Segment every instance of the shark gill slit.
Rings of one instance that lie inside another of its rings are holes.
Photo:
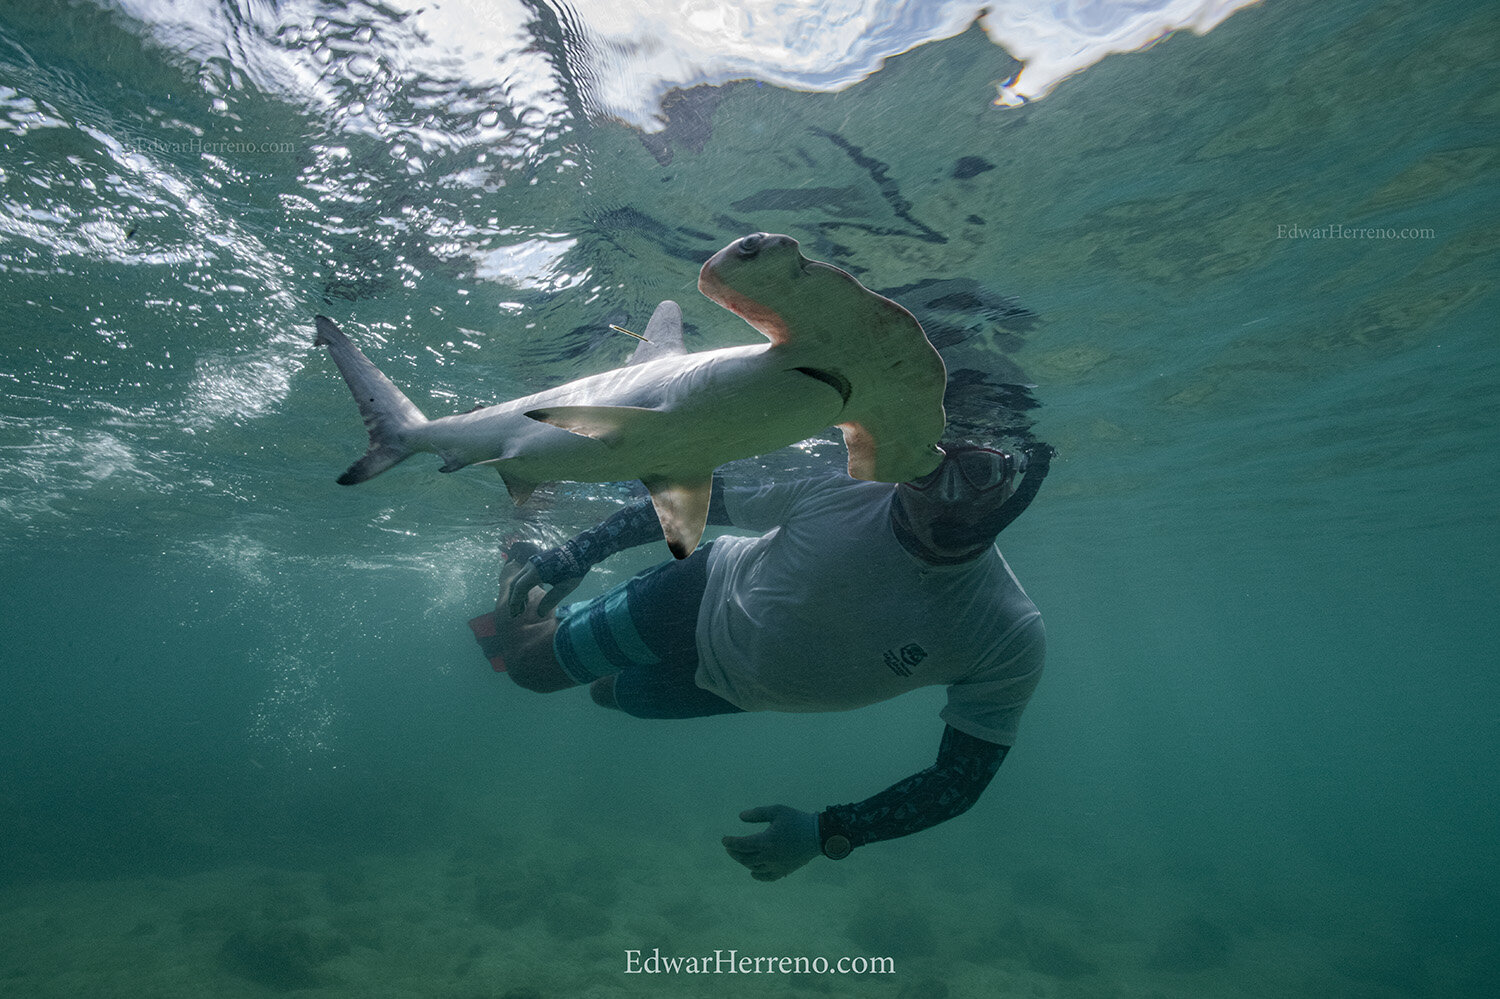
[[[815,368],[799,366],[793,369],[828,385],[838,392],[844,404],[847,404],[850,398],[852,389],[850,382],[845,378],[837,373]]]

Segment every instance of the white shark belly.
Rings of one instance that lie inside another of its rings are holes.
[[[758,455],[809,437],[836,423],[844,400],[835,388],[789,365],[784,353],[764,344],[669,357],[579,380],[494,407],[430,421],[407,436],[412,447],[441,454],[449,469],[477,463],[495,464],[504,474],[532,483],[556,480],[600,482],[649,477],[690,469],[708,473],[721,462]],[[545,421],[547,414],[581,411],[601,413],[601,426],[571,430]]]

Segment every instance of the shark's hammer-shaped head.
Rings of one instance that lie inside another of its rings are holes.
[[[737,240],[714,255],[701,269],[698,288],[704,295],[744,319],[775,344],[785,343],[791,336],[790,323],[807,318],[808,309],[818,301],[848,297],[852,289],[864,290],[853,277],[838,268],[803,257],[797,240],[785,235],[755,233]]]
[[[942,456],[935,443],[944,431],[943,394],[947,375],[942,361],[911,313],[896,303],[873,292],[840,268],[803,257],[797,241],[789,236],[757,233],[738,239],[714,255],[701,269],[698,286],[704,295],[749,322],[800,369],[832,384],[845,385],[845,407],[839,424],[849,451],[849,471],[854,477],[889,482],[904,481],[933,471]]]

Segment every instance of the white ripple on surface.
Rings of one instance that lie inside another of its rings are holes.
[[[594,110],[651,132],[662,127],[659,103],[668,90],[751,78],[805,92],[841,91],[879,70],[886,59],[919,45],[961,33],[979,18],[988,36],[1026,66],[1016,78],[1000,82],[997,104],[1014,105],[1043,97],[1062,80],[1113,53],[1134,51],[1180,28],[1205,33],[1254,0],[1069,0],[1040,4],[1032,0],[677,0],[571,0],[556,23],[565,37],[573,75]],[[556,112],[556,70],[529,41],[528,28],[536,14],[517,0],[390,0],[389,43],[354,53],[320,39],[315,26],[348,21],[348,8],[325,0],[297,0],[242,12],[249,24],[236,23],[217,5],[165,4],[158,0],[117,0],[121,8],[150,28],[162,44],[197,59],[218,54],[231,39],[244,62],[241,68],[262,90],[296,96],[328,108],[340,98],[325,67],[342,58],[347,74],[362,81],[387,67],[502,90],[523,104]]]

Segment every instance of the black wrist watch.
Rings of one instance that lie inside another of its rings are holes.
[[[840,860],[846,858],[852,851],[853,847],[849,837],[840,832],[830,829],[826,820],[826,813],[820,813],[818,817],[818,831],[821,851],[826,858],[833,860]]]

